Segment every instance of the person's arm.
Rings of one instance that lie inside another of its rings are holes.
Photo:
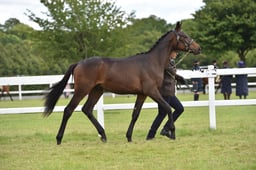
[[[185,78],[184,80],[184,77],[181,76],[177,74],[176,73],[175,78],[177,81],[178,82],[181,84],[187,85],[185,86],[189,89],[191,89],[188,84],[188,82]],[[193,82],[192,81],[192,83],[193,83]]]
[[[179,83],[183,84],[187,84],[186,79],[185,81],[184,77],[181,76],[177,74],[176,73],[175,78]]]

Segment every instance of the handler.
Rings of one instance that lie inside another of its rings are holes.
[[[160,92],[165,101],[172,107],[176,110],[168,116],[173,116],[174,123],[177,119],[182,114],[184,110],[183,106],[179,100],[175,95],[175,90],[176,80],[184,84],[185,84],[185,80],[183,77],[176,74],[176,70],[175,61],[177,54],[176,52],[172,52],[170,56],[170,62],[167,69],[164,72],[164,78],[162,86],[160,89]],[[159,105],[158,106],[158,113],[153,123],[152,124],[147,136],[146,140],[150,140],[154,138],[157,130],[165,117],[168,114],[164,111],[166,110]],[[171,131],[169,130],[170,124],[169,118],[168,120],[164,126],[160,134],[164,136],[166,136],[171,139]]]

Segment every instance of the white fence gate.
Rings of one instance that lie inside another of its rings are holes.
[[[182,75],[186,79],[201,77],[208,77],[208,88],[209,99],[205,101],[183,101],[182,104],[186,107],[192,107],[209,106],[209,113],[210,129],[216,129],[216,114],[215,107],[218,106],[244,105],[256,105],[256,99],[236,100],[215,100],[215,91],[214,78],[218,75],[237,75],[246,74],[250,77],[256,77],[256,68],[243,68],[223,69],[219,69],[215,70],[211,65],[202,71],[178,70],[178,74]],[[53,76],[34,76],[12,77],[0,77],[0,85],[19,85],[19,99],[21,99],[22,93],[22,88],[21,90],[22,85],[31,85],[48,84],[50,85],[57,82],[62,79],[63,75],[57,75]],[[97,117],[101,125],[104,127],[104,110],[127,109],[133,109],[135,103],[119,104],[104,104],[102,96],[93,110],[97,110]],[[42,107],[25,107],[23,108],[0,108],[0,114],[9,114],[26,113],[30,113],[43,112],[44,108]],[[157,103],[144,103],[143,108],[157,108]],[[62,112],[66,106],[56,106],[53,111],[56,112]],[[75,111],[80,111],[82,106],[80,104]],[[68,82],[71,83],[71,78]]]

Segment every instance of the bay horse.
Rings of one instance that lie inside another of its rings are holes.
[[[11,101],[13,101],[13,99],[9,91],[10,91],[10,89],[8,85],[2,85],[4,86],[0,86],[0,90],[1,92],[0,97],[0,101],[1,99],[4,95],[5,91],[6,93],[10,98]]]
[[[159,91],[164,77],[164,69],[167,68],[169,62],[169,58],[172,51],[185,51],[195,54],[199,54],[201,50],[200,46],[183,32],[181,30],[181,23],[177,22],[175,29],[168,32],[161,37],[149,51],[125,58],[92,57],[71,65],[60,82],[51,87],[50,91],[46,96],[44,105],[45,107],[43,114],[45,116],[49,116],[52,112],[68,81],[71,74],[73,74],[74,82],[74,95],[64,110],[62,121],[58,132],[56,138],[58,146],[61,143],[67,123],[73,112],[83,98],[88,94],[88,98],[82,108],[82,110],[96,128],[103,142],[107,141],[105,131],[94,116],[93,111],[94,106],[102,95],[104,91],[107,91],[119,94],[136,94],[137,96],[131,119],[126,135],[128,142],[132,142],[132,134],[135,123],[138,117],[144,102],[147,96],[151,98],[165,109],[167,114],[171,115],[171,109],[167,102],[162,97]],[[169,116],[170,122],[171,122],[170,127],[172,138],[175,139],[175,128],[172,116]]]

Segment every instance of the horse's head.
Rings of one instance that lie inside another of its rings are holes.
[[[200,54],[201,50],[200,45],[193,40],[193,39],[188,36],[183,32],[181,30],[181,22],[177,22],[176,27],[174,31],[174,32],[176,36],[176,40],[177,44],[175,48],[175,50],[179,51],[183,51],[188,52],[195,54]]]

